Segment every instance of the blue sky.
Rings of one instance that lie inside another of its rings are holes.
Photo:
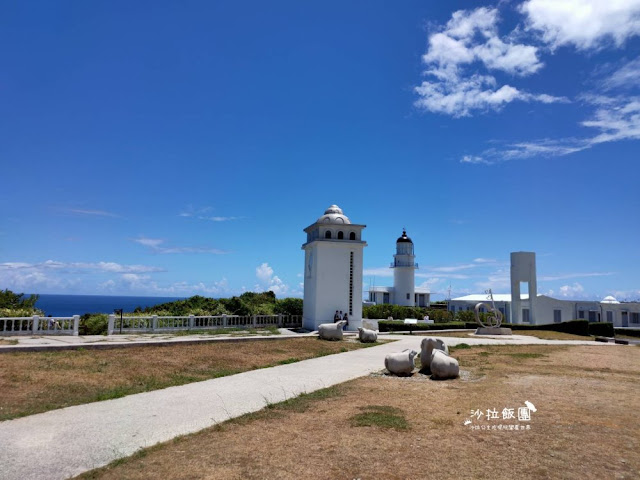
[[[562,298],[640,298],[640,164],[640,1],[554,0],[494,2],[369,1],[311,2],[20,2],[4,5],[0,21],[0,170],[0,288],[41,293],[228,296],[247,290],[273,289],[278,296],[301,296],[304,229],[331,204],[338,204],[353,222],[366,224],[365,284],[390,285],[395,240],[405,226],[414,243],[418,262],[417,285],[428,286],[440,298],[484,291],[508,292],[509,252],[521,250],[538,252],[539,292]]]

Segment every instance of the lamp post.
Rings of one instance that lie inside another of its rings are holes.
[[[123,309],[114,309],[114,314],[119,314],[120,316],[120,334],[122,334],[123,315]]]

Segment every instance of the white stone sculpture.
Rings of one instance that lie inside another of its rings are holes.
[[[433,377],[437,379],[444,379],[455,378],[459,376],[459,364],[457,360],[439,350],[434,350],[432,353],[430,369]]]
[[[449,354],[449,350],[446,344],[442,340],[429,337],[422,339],[421,346],[421,354],[420,356],[423,368],[429,368],[429,366],[431,355],[433,349],[437,349]],[[429,340],[433,341],[430,344]]]
[[[510,328],[501,327],[503,316],[502,312],[496,308],[491,288],[486,291],[491,302],[491,305],[481,302],[475,305],[475,313],[476,321],[480,326],[475,333],[477,335],[512,335],[512,332]],[[488,313],[485,320],[487,323],[486,325],[480,318],[480,309],[486,309]]]
[[[457,360],[449,356],[448,351],[448,347],[440,340],[432,338],[424,338],[421,343],[421,359],[422,369],[430,371],[433,377],[437,379],[442,379],[455,378],[459,376],[459,364]]]
[[[326,323],[318,325],[318,334],[320,339],[329,340],[342,340],[343,336],[343,327],[347,322],[343,320],[335,323]]]
[[[358,327],[359,335],[359,340],[363,343],[373,343],[377,341],[377,333],[376,331],[360,327],[359,329]]]
[[[388,354],[385,358],[385,366],[390,373],[397,375],[410,375],[414,368],[415,368],[414,359],[417,354],[416,351],[408,349],[398,353]]]

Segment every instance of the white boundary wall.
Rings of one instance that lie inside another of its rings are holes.
[[[226,328],[261,328],[272,326],[283,328],[293,328],[302,326],[302,316],[290,315],[263,315],[243,316],[231,315],[209,316],[124,316],[122,319],[111,313],[108,317],[108,335],[123,333],[156,333],[178,331],[201,330],[212,330]]]
[[[36,315],[31,317],[4,317],[0,318],[0,336],[29,335],[72,335],[77,336],[78,334],[80,315],[76,315],[69,317],[44,317]]]

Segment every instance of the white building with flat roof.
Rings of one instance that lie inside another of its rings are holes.
[[[414,245],[403,228],[403,232],[396,242],[396,251],[393,262],[389,267],[393,269],[394,283],[393,287],[377,286],[370,287],[369,292],[369,302],[377,304],[390,304],[402,306],[416,307],[428,307],[430,304],[430,293],[429,289],[419,287],[415,287],[415,271],[419,265],[415,262]]]
[[[591,322],[610,322],[616,327],[640,327],[640,302],[619,302],[611,295],[600,301],[591,301],[558,299],[545,295],[537,294],[537,284],[535,258],[535,252],[512,252],[511,257],[511,294],[493,294],[493,298],[496,308],[502,312],[505,323],[547,324],[579,319],[585,319]],[[467,310],[473,311],[477,303],[481,302],[491,304],[490,296],[486,294],[474,294],[451,299],[448,306],[449,310],[454,313]],[[522,283],[526,283],[528,293],[522,293]],[[481,312],[487,309],[481,308]]]

